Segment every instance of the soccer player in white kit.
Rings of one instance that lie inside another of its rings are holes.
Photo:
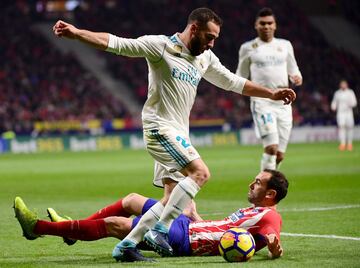
[[[236,74],[242,77],[248,78],[255,83],[274,89],[289,86],[289,79],[296,86],[302,85],[302,76],[296,62],[292,45],[288,40],[280,39],[274,37],[276,26],[275,16],[270,8],[263,8],[258,13],[256,17],[255,25],[258,35],[258,37],[245,43],[240,47],[239,54],[239,61]],[[264,150],[261,161],[261,170],[268,169],[276,169],[284,157],[291,131],[292,125],[292,109],[290,105],[282,105],[283,103],[278,101],[255,97],[251,97],[251,110],[254,122],[257,137],[262,139]]]
[[[342,151],[346,149],[352,152],[353,148],[352,142],[353,140],[353,133],[354,123],[353,108],[356,107],[357,103],[356,97],[353,90],[349,88],[348,84],[346,80],[341,80],[339,84],[339,89],[335,93],[331,105],[331,109],[337,112],[337,121],[339,134],[339,138],[340,144],[338,149]]]
[[[107,33],[83,30],[63,21],[59,21],[54,25],[53,30],[56,36],[76,39],[89,44],[99,49],[120,55],[132,57],[145,57],[149,70],[149,77],[148,97],[142,112],[143,132],[147,150],[155,160],[154,184],[164,188],[164,197],[149,210],[142,218],[136,227],[113,249],[113,256],[116,260],[127,261],[152,261],[142,255],[135,246],[144,238],[158,252],[163,255],[172,255],[173,251],[168,242],[168,231],[172,222],[185,208],[204,184],[209,180],[210,172],[189,139],[189,114],[195,98],[198,84],[202,77],[220,88],[249,96],[255,96],[283,101],[287,105],[296,98],[295,92],[288,88],[275,90],[263,87],[232,73],[222,65],[214,53],[210,50],[214,45],[214,41],[219,35],[222,21],[214,12],[206,8],[198,8],[191,13],[188,19],[188,23],[184,31],[168,37],[163,35],[149,36],[143,36],[136,39],[123,38]]]

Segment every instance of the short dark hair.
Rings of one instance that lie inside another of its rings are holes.
[[[213,11],[210,9],[205,7],[201,7],[196,9],[191,12],[188,18],[188,24],[195,22],[197,22],[198,23],[200,27],[205,27],[208,22],[211,21],[220,26],[222,26],[223,22],[221,18]]]
[[[284,174],[277,170],[265,169],[264,172],[267,172],[271,174],[271,178],[269,180],[267,184],[267,189],[271,189],[276,191],[275,201],[277,203],[284,198],[287,194],[289,183]]]
[[[259,17],[272,16],[274,17],[275,20],[276,18],[271,8],[267,7],[263,7],[265,8],[260,9],[257,14],[256,17],[256,21]]]

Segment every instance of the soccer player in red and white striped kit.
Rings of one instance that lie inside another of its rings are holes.
[[[176,256],[192,256],[219,255],[218,246],[220,238],[225,231],[233,227],[239,227],[247,229],[254,237],[257,251],[267,246],[271,258],[278,258],[284,253],[280,243],[280,233],[282,222],[281,216],[276,210],[277,203],[287,195],[288,182],[283,173],[273,170],[266,170],[259,173],[249,186],[248,199],[252,206],[247,208],[242,208],[221,220],[203,220],[199,215],[193,202],[173,223],[169,235],[169,241],[174,250]],[[130,194],[122,199],[98,211],[86,219],[80,220],[70,220],[60,216],[52,209],[48,209],[49,215],[53,222],[39,220],[35,214],[28,209],[20,197],[16,197],[14,207],[16,215],[27,239],[33,240],[43,235],[51,235],[63,237],[66,243],[73,244],[77,240],[92,241],[107,237],[114,237],[122,239],[135,227],[143,214],[150,209],[158,201],[136,194]],[[132,215],[138,216],[134,218],[128,218]]]

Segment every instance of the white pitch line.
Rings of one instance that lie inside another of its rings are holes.
[[[305,208],[298,208],[280,209],[277,211],[281,212],[305,212],[322,211],[337,210],[341,209],[345,209],[360,208],[360,204],[357,204],[353,205],[344,205],[340,206],[324,207]],[[211,216],[222,215],[225,213],[221,212],[215,212],[213,213],[209,213],[201,214],[205,216]]]
[[[360,204],[357,204],[353,205],[344,205],[340,206],[324,207],[306,208],[302,208],[284,209],[280,209],[279,212],[295,212],[318,211],[323,211],[334,210],[343,209],[360,208]]]
[[[320,238],[332,239],[349,240],[360,241],[360,237],[350,237],[346,236],[328,235],[311,234],[293,233],[286,233],[282,232],[281,234],[282,236],[299,237],[303,237]]]

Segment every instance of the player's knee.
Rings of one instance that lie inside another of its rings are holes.
[[[135,193],[131,193],[129,194],[125,197],[122,200],[122,206],[125,211],[126,209],[126,211],[131,209],[131,205],[134,204],[135,200],[139,197],[139,194]]]
[[[209,180],[211,175],[209,169],[205,165],[195,171],[192,177],[201,188],[208,180]]]
[[[208,168],[204,162],[200,159],[197,159],[189,164],[185,169],[184,171],[184,175],[191,177],[201,188],[210,178],[210,172]]]
[[[268,154],[272,155],[276,155],[277,153],[278,145],[272,144],[274,145],[270,145],[266,147],[265,148],[265,152]]]

